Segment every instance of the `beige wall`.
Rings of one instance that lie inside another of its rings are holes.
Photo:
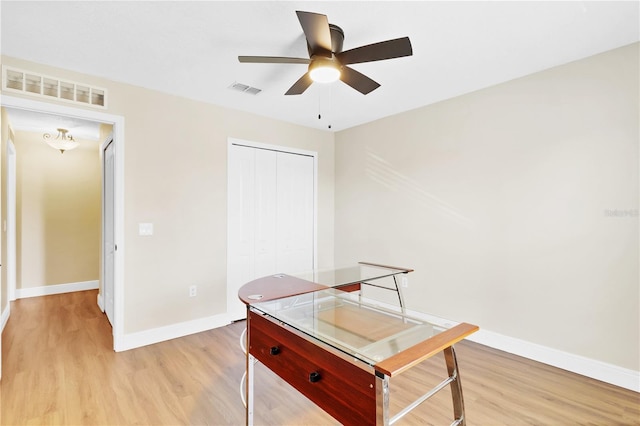
[[[227,141],[230,137],[309,150],[318,152],[318,254],[319,264],[327,267],[333,260],[333,216],[334,212],[333,173],[334,146],[332,133],[305,128],[162,93],[2,56],[3,64],[108,88],[108,113],[123,116],[125,123],[124,166],[125,204],[124,333],[137,332],[225,313],[226,309]],[[154,223],[154,236],[138,237],[138,225],[141,221]],[[188,287],[198,285],[198,298],[188,298]]]
[[[125,116],[125,295],[124,330],[131,333],[223,313],[226,307],[226,168],[228,136],[319,152],[319,266],[363,260],[415,267],[407,293],[408,307],[448,318],[476,323],[484,329],[635,370],[639,369],[638,217],[612,217],[610,211],[638,211],[638,48],[637,44],[336,134],[331,133],[308,129],[233,110],[2,56],[2,63],[108,88],[110,114]],[[154,222],[153,237],[137,236],[139,222]],[[188,298],[188,286],[198,284],[198,298]]]
[[[206,104],[133,87],[117,86],[110,93],[112,106],[126,117],[125,191],[126,265],[126,312],[135,312],[135,320],[126,321],[126,331],[136,331],[226,312],[227,190],[227,144],[230,137],[317,151],[319,156],[319,263],[331,261],[333,253],[333,136],[329,133],[312,130]],[[154,237],[138,237],[136,228],[141,221],[154,223]],[[189,285],[198,285],[198,298],[188,298]],[[121,105],[115,105],[119,100],[127,100]]]
[[[0,225],[6,220],[6,197],[5,184],[6,180],[7,142],[10,137],[13,138],[13,133],[9,125],[7,114],[5,108],[0,108],[0,135],[1,139],[0,144],[0,178],[1,176],[0,195],[1,204]],[[6,268],[0,267],[0,315],[7,310],[9,302],[8,296],[6,272]],[[0,254],[1,264],[6,265],[6,233],[2,227],[0,250]]]
[[[339,263],[364,259],[414,268],[407,294],[408,307],[446,318],[474,323],[487,330],[637,371],[640,367],[638,214],[639,98],[638,43],[483,90],[338,133],[336,137],[336,258]]]
[[[94,141],[80,141],[81,147],[63,154],[44,143],[41,133],[15,131],[15,141],[17,165],[17,221],[17,288],[21,289],[51,285],[99,280],[99,242],[101,230],[101,171],[99,159],[99,143]]]

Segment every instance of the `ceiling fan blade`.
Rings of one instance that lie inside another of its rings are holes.
[[[298,95],[303,93],[313,82],[307,71],[298,81],[297,80],[285,94],[286,95]]]
[[[390,59],[412,55],[412,47],[408,36],[402,38],[394,39],[363,46],[345,51],[335,56],[343,66],[344,65]]]
[[[239,62],[244,63],[279,63],[302,64],[309,64],[311,59],[305,58],[278,57],[261,56],[238,56]]]
[[[351,68],[344,66],[342,69],[340,80],[342,81],[356,90],[365,95],[378,88],[381,85],[363,74]]]
[[[306,38],[310,51],[310,55],[319,55],[329,57],[331,57],[332,43],[328,20],[326,15],[318,14],[310,12],[296,11],[297,15]]]

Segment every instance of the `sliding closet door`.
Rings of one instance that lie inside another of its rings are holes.
[[[244,318],[246,314],[244,306],[237,298],[239,287],[253,279],[277,273],[293,273],[312,269],[314,256],[314,175],[314,160],[311,156],[240,145],[230,144],[228,178],[228,230],[227,307],[232,319]]]
[[[228,214],[227,221],[228,225],[227,246],[227,310],[232,315],[232,319],[238,319],[246,315],[243,304],[237,299],[237,292],[242,283],[250,281],[254,276],[254,221],[255,199],[255,149],[231,145],[228,160]]]
[[[278,152],[277,158],[277,179],[278,183],[277,200],[277,229],[278,235],[276,248],[277,254],[277,271],[288,273],[304,272],[313,269],[314,247],[313,241],[314,185],[314,162],[312,157]]]
[[[254,258],[247,263],[253,262],[253,279],[275,273],[277,269],[276,237],[277,227],[277,213],[278,209],[277,202],[277,153],[273,151],[251,148],[246,148],[254,150],[255,160],[254,205],[255,207],[251,225],[247,224],[247,228],[253,227],[254,243]]]

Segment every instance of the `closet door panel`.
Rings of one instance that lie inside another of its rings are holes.
[[[277,158],[277,179],[278,183],[277,206],[277,269],[282,272],[291,273],[306,271],[313,269],[313,228],[314,194],[314,163],[313,158],[309,156],[284,153],[279,152]]]
[[[233,145],[229,148],[233,150],[229,157],[228,190],[228,236],[227,270],[228,310],[235,317],[240,318],[245,315],[245,307],[237,297],[237,292],[242,285],[254,279],[255,221],[255,150],[251,148]]]
[[[254,278],[266,276],[277,272],[276,263],[276,217],[277,211],[276,207],[277,197],[277,152],[268,150],[255,149],[255,216],[254,220],[255,232],[255,251]]]
[[[230,145],[228,168],[228,218],[227,303],[229,315],[235,320],[246,316],[245,306],[237,298],[238,289],[244,284],[257,278],[278,273],[295,273],[313,269],[314,249],[314,157],[239,145]]]

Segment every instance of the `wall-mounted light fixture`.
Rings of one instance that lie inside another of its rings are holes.
[[[67,135],[68,130],[63,128],[57,128],[58,134],[54,138],[51,134],[47,133],[43,134],[43,138],[47,143],[48,145],[56,149],[60,150],[61,154],[65,151],[74,149],[78,147],[79,143],[75,141],[72,135]]]

